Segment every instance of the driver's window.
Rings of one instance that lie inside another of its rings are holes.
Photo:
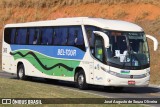
[[[95,58],[101,61],[102,62],[103,62],[104,56],[103,52],[104,54],[104,45],[103,38],[101,36],[95,35],[95,39],[94,46],[95,46],[94,53]]]

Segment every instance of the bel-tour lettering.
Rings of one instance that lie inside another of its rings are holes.
[[[68,49],[58,49],[57,55],[66,56],[76,56],[76,50]]]

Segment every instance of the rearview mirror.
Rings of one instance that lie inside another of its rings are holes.
[[[98,31],[93,31],[93,33],[101,36],[104,40],[104,42],[105,48],[109,48],[109,39],[108,34],[107,36],[104,32]]]
[[[155,52],[158,48],[158,42],[156,38],[150,35],[146,34],[146,37],[152,40],[154,44],[154,50]]]

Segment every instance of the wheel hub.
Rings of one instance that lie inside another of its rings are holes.
[[[82,85],[84,81],[84,78],[82,74],[80,76],[79,74],[78,81],[79,85]]]
[[[21,67],[19,70],[19,78],[22,78],[23,76],[23,69]]]

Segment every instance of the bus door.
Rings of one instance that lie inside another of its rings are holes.
[[[105,78],[106,78],[104,74],[105,74],[104,67],[106,67],[105,52],[105,47],[107,46],[105,42],[108,42],[108,36],[105,34],[101,32],[97,31],[98,32],[94,32],[94,37],[95,35],[94,42],[94,51],[93,55],[95,59],[94,62],[94,83],[96,84],[103,85],[104,83]],[[109,65],[108,68],[109,70]]]
[[[99,84],[103,83],[103,78],[104,80],[103,73],[102,69],[104,65],[104,63],[103,65],[104,59],[104,53],[103,55],[104,51],[104,41],[102,37],[97,34],[95,34],[94,47],[94,53],[93,54],[95,59],[94,62],[94,82],[95,84]]]

